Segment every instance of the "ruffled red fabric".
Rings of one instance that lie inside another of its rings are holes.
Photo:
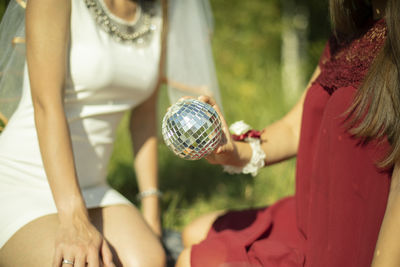
[[[391,170],[383,171],[375,166],[390,150],[390,144],[384,139],[365,144],[348,133],[344,114],[351,104],[357,90],[375,57],[383,46],[386,36],[386,28],[384,20],[369,25],[363,35],[347,43],[337,43],[333,38],[328,42],[320,62],[321,74],[308,90],[304,104],[300,140],[297,158],[296,177],[296,194],[267,208],[252,210],[229,212],[219,218],[213,225],[204,241],[192,248],[191,263],[192,267],[252,267],[257,266],[280,267],[361,267],[370,266],[377,238],[386,207],[391,177]],[[275,179],[285,179],[283,176]]]
[[[296,229],[295,204],[294,198],[290,197],[282,200],[268,208],[264,208],[241,211],[233,211],[217,219],[207,237],[207,242],[193,247],[192,252],[192,266],[208,266],[212,267],[216,266],[243,267],[268,266],[280,266],[285,267],[302,266],[304,262],[304,253],[300,250],[298,244],[303,242],[301,235]]]

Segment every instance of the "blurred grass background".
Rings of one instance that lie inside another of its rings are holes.
[[[278,119],[288,111],[295,98],[284,92],[282,84],[282,46],[282,31],[286,28],[285,18],[294,19],[298,13],[305,15],[307,27],[302,30],[304,39],[301,48],[301,74],[307,81],[317,63],[329,33],[328,1],[308,0],[245,0],[210,0],[214,15],[215,27],[213,42],[214,55],[220,86],[224,111],[228,124],[242,119],[256,129],[261,129],[266,125]],[[294,193],[295,159],[265,168],[254,178],[248,175],[237,175],[233,176],[223,173],[221,167],[210,165],[203,160],[193,162],[180,159],[173,155],[162,142],[161,133],[159,149],[160,160],[159,169],[160,187],[164,194],[162,201],[164,227],[180,230],[186,224],[203,213],[219,209],[236,209],[268,205],[280,198]],[[108,180],[112,186],[138,205],[135,197],[138,191],[132,164],[133,158],[125,117],[118,130],[118,135],[109,169]],[[160,122],[169,104],[165,88],[161,92],[159,104],[159,118]],[[8,1],[0,0],[0,15],[2,14]]]

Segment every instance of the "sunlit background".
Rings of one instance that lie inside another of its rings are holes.
[[[284,115],[302,92],[317,62],[330,31],[327,1],[309,0],[211,0],[215,22],[213,42],[214,54],[221,91],[224,111],[228,124],[242,119],[256,129],[260,129]],[[254,178],[248,175],[229,175],[222,172],[221,167],[210,165],[203,160],[192,162],[182,160],[173,155],[163,143],[160,135],[159,151],[160,155],[160,187],[164,194],[162,199],[163,207],[163,224],[165,228],[180,229],[187,223],[200,214],[217,209],[227,209],[253,207],[268,205],[280,198],[294,193],[295,159],[263,169],[258,176]],[[125,118],[119,128],[113,156],[109,168],[109,183],[138,205],[135,198],[138,191],[132,165],[133,157]],[[163,87],[159,104],[159,116],[160,122],[169,104]],[[0,0],[0,16],[4,11],[8,1]]]

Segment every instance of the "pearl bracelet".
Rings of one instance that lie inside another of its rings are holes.
[[[153,196],[162,197],[163,193],[158,189],[154,188],[150,188],[137,194],[137,198],[139,201],[146,197]]]
[[[230,129],[231,133],[235,136],[235,140],[243,141],[248,142],[252,150],[252,156],[248,164],[242,167],[233,166],[229,165],[223,165],[223,171],[232,174],[241,174],[239,173],[247,174],[251,174],[253,177],[257,175],[259,170],[260,169],[265,166],[265,160],[266,156],[264,152],[261,147],[260,134],[253,130],[251,130],[250,126],[246,124],[242,121],[238,121],[231,125],[229,129]],[[238,140],[238,136],[240,137]]]

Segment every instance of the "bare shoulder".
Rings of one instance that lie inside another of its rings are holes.
[[[68,51],[68,47],[70,32],[71,0],[29,0],[26,9],[26,51],[28,67],[33,98],[36,99],[40,98],[42,102],[46,98],[50,104],[60,97],[61,88],[65,78],[66,58]],[[54,92],[54,94],[49,94],[49,92]]]
[[[71,0],[28,0],[26,7],[26,13],[27,19],[28,21],[33,15],[34,19],[42,20],[61,19],[66,16],[69,16],[71,11]]]
[[[43,40],[43,42],[53,41],[55,39],[66,39],[68,35],[69,31],[71,8],[71,0],[28,0],[26,8],[26,28],[27,42],[30,39],[36,39]]]
[[[27,2],[26,6],[40,4],[47,5],[51,5],[62,6],[66,4],[70,4],[72,0],[30,0],[25,2]]]

